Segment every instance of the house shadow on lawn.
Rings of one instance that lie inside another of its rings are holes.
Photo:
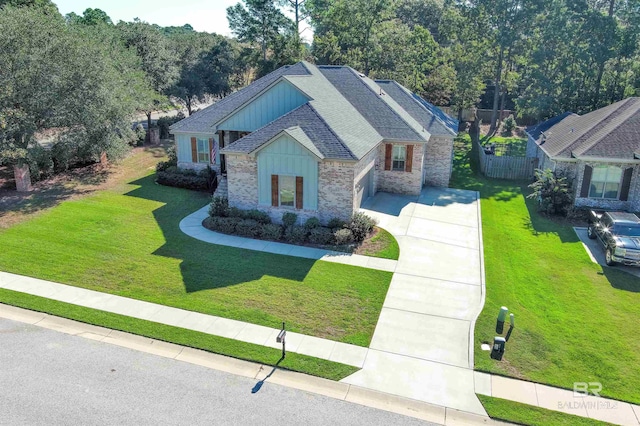
[[[618,267],[614,267],[602,266],[603,274],[609,282],[613,288],[620,290],[636,293],[640,293],[640,278],[622,269],[618,269]],[[629,266],[624,268],[630,268]]]
[[[301,282],[305,279],[316,261],[311,259],[285,257],[285,256],[212,244],[197,240],[183,233],[178,226],[182,219],[208,203],[210,194],[162,186],[155,183],[155,174],[129,183],[140,187],[124,194],[130,196],[163,203],[164,205],[154,210],[153,215],[164,236],[165,244],[153,252],[154,255],[173,258],[181,260],[180,267],[187,293],[231,286],[261,279],[264,275]]]
[[[529,215],[529,220],[525,220],[524,227],[530,230],[534,236],[537,236],[550,233],[557,235],[563,243],[574,243],[580,241],[571,224],[564,218],[559,216],[555,217],[545,215],[539,212],[536,200],[529,198],[524,198]],[[527,194],[531,191],[528,187],[523,185],[522,190],[523,194]]]

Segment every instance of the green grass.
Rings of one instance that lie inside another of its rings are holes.
[[[339,380],[355,372],[358,368],[295,353],[288,353],[283,361],[278,362],[281,356],[281,350],[243,342],[194,331],[92,309],[4,289],[0,289],[0,299],[4,303],[69,319],[144,336],[155,339],[174,343],[241,359],[253,361],[286,369],[305,373],[333,380]]]
[[[178,226],[180,220],[207,203],[209,198],[206,194],[156,185],[152,174],[119,189],[100,192],[90,197],[65,202],[19,224],[0,231],[0,270],[39,278],[180,308],[277,328],[285,321],[289,330],[362,346],[369,345],[391,278],[392,273],[344,265],[238,249],[201,242],[182,233]]]
[[[608,423],[545,409],[502,399],[481,395],[477,395],[490,417],[494,419],[525,425],[536,426],[558,425],[561,426],[591,426],[608,425]]]
[[[398,260],[400,251],[397,241],[389,232],[381,228],[376,228],[377,232],[375,236],[371,238],[366,247],[363,247],[361,254],[369,256],[394,260]]]
[[[454,187],[480,190],[486,276],[486,303],[475,327],[476,369],[572,389],[574,382],[602,382],[602,396],[638,403],[640,399],[640,342],[637,337],[640,312],[640,279],[615,268],[604,268],[592,262],[570,225],[562,221],[550,219],[537,214],[534,201],[524,197],[529,191],[525,183],[487,179],[474,174],[468,164],[467,144],[457,140],[456,168],[453,181]],[[502,362],[491,360],[487,352],[479,351],[482,342],[492,342],[495,333],[496,317],[501,306],[507,306],[515,316],[516,326],[507,345],[505,356]]]

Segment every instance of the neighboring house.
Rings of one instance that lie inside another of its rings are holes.
[[[539,158],[538,168],[549,169],[562,173],[573,180],[575,196],[574,204],[578,206],[635,211],[640,211],[640,98],[629,98],[581,116],[571,113],[567,113],[526,129],[528,135],[527,156]]]
[[[282,67],[203,110],[171,126],[171,131],[176,137],[178,166],[182,168],[211,167],[226,178],[229,205],[245,209],[258,208],[269,212],[278,221],[285,211],[295,211],[302,219],[315,216],[326,222],[334,217],[346,219],[358,209],[364,200],[379,191],[418,195],[424,185],[447,187],[452,170],[453,140],[456,135],[458,123],[433,106],[394,81],[374,81],[346,66],[316,66],[306,62],[300,62],[294,65]]]

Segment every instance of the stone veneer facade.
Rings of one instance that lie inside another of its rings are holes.
[[[403,145],[414,145],[413,151],[412,172],[401,171],[385,170],[385,147],[386,143],[382,143],[378,146],[377,153],[378,153],[375,168],[376,168],[377,180],[376,192],[380,191],[385,192],[398,193],[412,195],[420,195],[422,188],[422,172],[423,162],[424,144],[416,143]]]
[[[281,222],[282,216],[285,212],[293,212],[298,215],[299,223],[304,223],[308,218],[317,217],[324,223],[335,217],[346,220],[350,217],[353,211],[353,179],[354,163],[331,161],[326,161],[319,163],[318,204],[318,210],[299,210],[258,204],[258,172],[256,159],[247,155],[227,154],[227,176],[229,205],[235,207],[243,209],[258,209],[268,212],[274,222]]]
[[[441,187],[448,187],[452,171],[453,159],[453,137],[440,137],[432,136],[427,143],[423,166],[425,170],[424,179],[424,184],[428,186]]]

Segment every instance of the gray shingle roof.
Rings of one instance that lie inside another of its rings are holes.
[[[289,66],[284,66],[268,74],[249,85],[227,96],[219,101],[200,111],[176,123],[169,128],[173,131],[184,132],[215,133],[214,125],[249,100],[257,95],[279,78],[286,75],[308,75],[309,71],[302,62]]]
[[[297,139],[302,138],[301,143],[312,143],[316,147],[310,150],[328,159],[359,160],[384,140],[416,142],[426,142],[431,134],[426,123],[433,127],[447,124],[438,114],[439,110],[418,97],[412,99],[411,92],[394,82],[393,90],[397,89],[399,94],[405,93],[404,97],[387,95],[377,83],[348,67],[316,66],[305,61],[294,65],[281,68],[201,111],[171,126],[173,132],[202,133],[214,133],[218,122],[259,95],[267,88],[279,79],[285,79],[308,97],[311,101],[227,146],[222,152],[234,152],[251,153],[280,133],[285,131]]]
[[[294,128],[300,128],[325,158],[348,160],[354,160],[358,159],[331,129],[310,104],[304,104],[263,127],[247,135],[221,150],[222,153],[252,153],[283,131]],[[289,133],[296,138],[296,130]]]
[[[556,124],[563,120],[567,117],[574,114],[570,112],[565,112],[565,113],[542,122],[532,126],[527,127],[525,130],[534,140],[538,140],[542,133],[546,132],[548,130]]]
[[[586,158],[590,157],[634,160],[636,152],[640,151],[640,98],[628,98],[582,116],[571,114],[566,116],[547,130],[541,133],[536,143],[551,157],[571,158],[569,157]]]
[[[349,67],[341,66],[318,66],[318,68],[329,81],[376,130],[385,139],[401,141],[422,141],[426,140],[424,136],[420,134],[384,100],[364,80],[365,78]]]
[[[448,116],[441,110],[414,93],[405,88],[396,82],[391,80],[375,80],[376,83],[431,134],[441,136],[447,136],[456,135],[458,130],[458,121]]]

